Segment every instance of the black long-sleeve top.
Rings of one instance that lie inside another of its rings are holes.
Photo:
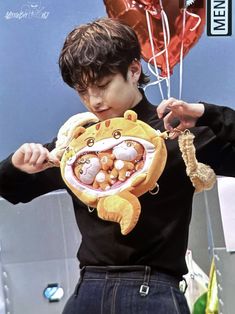
[[[62,180],[59,168],[51,168],[36,174],[27,174],[17,169],[12,165],[10,156],[0,163],[0,195],[14,204],[21,202],[27,202],[40,195],[59,189],[67,189],[72,196],[77,224],[82,235],[82,242],[77,255],[80,262],[80,267],[87,265],[148,265],[160,271],[179,277],[186,273],[185,254],[187,248],[189,224],[191,219],[192,201],[194,189],[190,180],[186,175],[185,166],[176,140],[166,140],[168,154],[166,166],[158,182],[161,191],[156,195],[146,193],[139,198],[142,210],[139,220],[135,228],[127,235],[123,236],[120,231],[120,227],[117,223],[102,220],[98,218],[96,210],[89,212],[87,207],[69,190]],[[210,165],[218,175],[235,176],[235,111],[226,107],[205,104],[205,111],[202,117],[198,119],[196,127],[191,129],[195,136],[195,143],[198,161]],[[152,105],[144,98],[132,109],[138,114],[138,118],[158,130],[164,131],[163,122],[156,116],[156,107]],[[55,141],[44,146],[51,150],[55,147]]]

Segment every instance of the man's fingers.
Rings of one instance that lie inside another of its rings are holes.
[[[21,146],[21,152],[24,156],[24,163],[27,163],[31,165],[41,164],[48,158],[48,154],[49,154],[48,150],[41,145],[42,144],[31,143],[27,143]]]
[[[168,100],[163,100],[157,107],[157,109],[156,109],[158,117],[161,119],[164,115],[167,109],[167,106]]]
[[[173,126],[171,124],[174,119],[175,118],[173,113],[171,112],[169,112],[163,119],[164,126],[166,130],[170,131],[173,130]]]
[[[39,153],[38,157],[36,161],[36,164],[43,164],[47,159],[48,161],[49,155],[49,153],[47,149],[42,146],[39,146],[38,149],[39,149]]]
[[[36,144],[32,143],[31,145],[30,143],[31,154],[29,160],[28,158],[28,163],[31,165],[35,165],[37,162],[37,160],[40,154],[40,149]]]
[[[175,99],[176,98],[171,97],[170,99],[164,100],[158,105],[157,110],[157,114],[159,118],[163,118],[165,114],[172,110],[175,107],[180,106],[186,104],[183,101]]]
[[[60,161],[56,156],[55,158],[54,154],[49,153],[48,158],[46,162],[48,165],[48,166],[53,167],[59,167],[60,165]]]
[[[30,160],[32,153],[32,151],[30,147],[30,144],[26,143],[24,144],[20,147],[19,152],[21,155],[19,156],[22,156],[24,164],[25,163],[26,163]]]

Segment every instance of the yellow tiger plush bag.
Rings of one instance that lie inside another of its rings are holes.
[[[157,182],[163,171],[166,163],[167,153],[165,141],[168,136],[167,132],[163,132],[157,131],[142,121],[137,119],[137,115],[133,110],[128,110],[124,113],[124,117],[118,117],[99,122],[96,116],[90,113],[85,113],[79,114],[69,119],[59,131],[55,150],[50,153],[60,158],[60,167],[63,180],[73,193],[84,203],[89,207],[97,208],[97,214],[102,219],[119,223],[121,228],[121,233],[124,235],[128,234],[135,226],[138,221],[141,210],[141,206],[138,197],[147,192],[154,193],[158,192],[158,186]],[[181,148],[185,148],[183,156],[187,156],[189,144],[185,145]],[[93,122],[97,123],[86,128],[82,127],[89,122]],[[197,162],[195,158],[194,167],[194,176],[197,171]],[[186,164],[187,158],[184,158]]]
[[[62,176],[66,184],[79,199],[90,207],[97,208],[97,214],[101,219],[117,222],[120,224],[122,234],[126,235],[134,228],[140,215],[141,207],[138,197],[146,192],[154,189],[157,185],[157,181],[161,174],[165,166],[167,155],[164,138],[168,135],[155,130],[145,123],[137,119],[137,115],[134,111],[128,110],[123,117],[114,118],[97,123],[87,128],[80,125],[72,128],[73,132],[69,134],[69,129],[71,132],[71,126],[67,122],[67,127],[63,129],[68,138],[66,142],[57,143],[56,151],[52,152],[61,158],[60,166]]]

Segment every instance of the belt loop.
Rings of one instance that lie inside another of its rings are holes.
[[[144,278],[144,282],[143,283],[140,287],[140,288],[139,292],[141,296],[147,296],[149,292],[149,284],[151,269],[149,266],[145,266]]]
[[[85,271],[85,267],[86,269],[85,265],[80,271],[80,277],[76,287],[74,295],[75,295],[76,298],[78,296],[79,288],[82,282]]]

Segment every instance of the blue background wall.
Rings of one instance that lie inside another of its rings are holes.
[[[65,36],[77,25],[95,18],[106,15],[105,7],[102,0],[40,0],[36,1],[18,0],[9,0],[0,2],[0,136],[0,160],[13,151],[21,144],[25,142],[46,142],[51,140],[56,134],[59,127],[69,116],[85,110],[75,92],[63,83],[59,73],[57,61]],[[228,37],[208,37],[204,33],[196,46],[191,50],[184,60],[183,99],[194,102],[200,100],[235,107],[235,91],[234,87],[235,75],[234,49],[235,45],[234,36]],[[179,86],[178,81],[179,75],[177,66],[171,79],[172,91],[171,96],[178,97]],[[152,102],[158,104],[161,99],[158,88],[154,86],[147,89],[147,95]],[[12,17],[11,12],[28,12],[27,19],[23,16]],[[38,11],[37,16],[31,16]]]

